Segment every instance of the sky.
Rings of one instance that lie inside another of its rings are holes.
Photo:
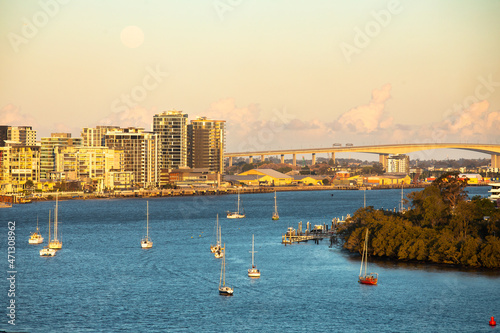
[[[335,143],[361,145],[403,143],[500,143],[500,1],[492,0],[351,1],[235,0],[62,0],[16,1],[0,0],[0,125],[27,125],[36,130],[38,140],[55,132],[69,132],[78,137],[82,128],[100,125],[135,126],[151,129],[153,115],[164,111],[177,110],[187,113],[191,119],[201,116],[227,121],[226,152],[281,149],[328,147]],[[489,157],[486,155],[458,150],[415,152],[413,158],[432,158]]]

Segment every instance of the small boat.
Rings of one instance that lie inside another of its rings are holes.
[[[276,193],[276,192],[275,190],[274,197],[274,212],[272,216],[272,220],[279,220],[279,216],[277,208]]]
[[[252,254],[252,266],[249,270],[248,268],[248,276],[252,278],[260,278],[260,272],[256,267],[254,264],[254,253],[256,253],[256,251],[254,251],[254,235],[252,235],[252,251],[250,251]]]
[[[216,244],[210,246],[211,253],[214,253],[220,251],[221,247],[221,244],[219,234],[219,222],[218,215],[217,213],[216,225],[215,229],[216,237]]]
[[[244,218],[245,218],[245,215],[242,209],[242,212],[240,212],[240,195],[238,191],[237,207],[237,211],[235,212],[227,212],[227,218],[231,219]]]
[[[358,281],[360,284],[375,285],[378,283],[378,273],[367,273],[367,255],[368,249],[367,251],[368,237],[368,228],[366,229],[365,240],[363,249],[362,260],[360,270],[359,279]],[[363,265],[364,267],[364,272],[363,269]]]
[[[141,247],[144,248],[152,248],[153,244],[152,240],[149,237],[149,203],[147,200],[147,233],[145,237],[141,240]]]
[[[44,248],[40,250],[40,256],[45,257],[51,257],[55,256],[55,255],[57,251],[48,247],[44,247]]]
[[[39,231],[38,222],[38,216],[37,219],[37,227],[35,232],[31,233],[29,240],[29,244],[39,244],[43,243],[44,238],[42,236]]]
[[[49,242],[48,246],[50,249],[59,250],[62,248],[62,241],[58,239],[58,197],[56,194],[56,205],[54,213],[54,233],[53,238],[51,241],[50,232],[50,215],[49,218]]]
[[[223,259],[221,265],[221,272],[219,286],[219,294],[225,296],[232,296],[234,291],[233,288],[229,287],[225,285],[225,255],[223,255]],[[223,252],[225,252],[225,243],[223,249]]]

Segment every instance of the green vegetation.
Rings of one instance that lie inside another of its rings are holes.
[[[452,264],[470,267],[500,268],[500,212],[489,199],[474,197],[469,201],[464,190],[466,183],[458,178],[458,173],[448,173],[439,178],[430,186],[419,192],[413,192],[407,196],[411,201],[411,209],[404,213],[397,213],[380,210],[376,210],[371,207],[359,209],[351,219],[352,223],[347,224],[338,232],[344,241],[344,247],[350,251],[356,251],[361,252],[364,239],[363,232],[368,227],[370,235],[368,250],[370,255],[406,261],[412,260],[436,263]]]

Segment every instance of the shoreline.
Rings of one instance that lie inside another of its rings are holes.
[[[324,185],[306,186],[283,186],[269,187],[265,186],[243,187],[239,188],[233,187],[220,187],[218,188],[204,187],[195,188],[140,190],[116,191],[107,193],[85,193],[81,191],[53,192],[48,192],[37,194],[27,200],[23,197],[1,195],[0,201],[8,202],[17,201],[12,203],[18,205],[27,204],[40,201],[54,201],[57,194],[59,200],[92,200],[109,199],[163,197],[174,197],[195,196],[241,194],[267,193],[278,192],[307,191],[338,191],[347,190],[352,191],[371,190],[410,189],[424,188],[432,184],[412,184],[404,186],[400,184],[395,184],[391,185],[363,186]],[[491,186],[488,184],[471,184],[470,186]],[[3,198],[10,198],[10,200],[1,200]]]

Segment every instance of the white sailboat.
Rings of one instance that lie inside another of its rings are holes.
[[[147,233],[145,237],[141,240],[141,247],[144,248],[152,248],[153,244],[152,240],[149,237],[149,203],[147,200]]]
[[[58,197],[56,194],[56,206],[54,212],[54,231],[53,238],[54,239],[50,240],[50,233],[49,236],[49,244],[48,246],[50,249],[59,250],[62,248],[62,241],[58,239]]]
[[[211,253],[216,253],[214,252],[220,251],[221,245],[219,234],[219,224],[218,213],[217,215],[215,232],[216,236],[216,240],[215,245],[211,245],[210,247]]]
[[[29,240],[29,244],[39,244],[43,243],[44,238],[42,236],[39,231],[38,220],[38,216],[37,219],[37,227],[35,232],[31,233]]]
[[[238,191],[237,207],[237,211],[235,212],[227,212],[227,218],[233,219],[240,218],[244,218],[245,216],[245,215],[242,210],[242,212],[240,212],[240,194]]]
[[[41,257],[51,257],[55,256],[56,252],[58,252],[54,249],[52,249],[48,246],[45,246],[44,248],[39,251]],[[49,230],[48,235],[49,241],[51,236],[50,237],[51,232],[50,227],[50,210],[49,213]]]
[[[276,196],[276,192],[275,190],[274,199],[274,212],[272,216],[272,220],[279,220],[279,216],[277,206]]]
[[[219,294],[225,296],[232,296],[234,291],[233,288],[229,287],[225,285],[225,255],[223,255],[223,259],[221,265],[221,272],[219,286]],[[225,243],[223,249],[223,252],[225,252]]]
[[[254,253],[256,253],[256,251],[254,251],[254,235],[252,235],[252,251],[250,251],[252,254],[252,266],[249,270],[248,268],[248,276],[252,278],[260,278],[260,272],[256,267],[254,264]]]

